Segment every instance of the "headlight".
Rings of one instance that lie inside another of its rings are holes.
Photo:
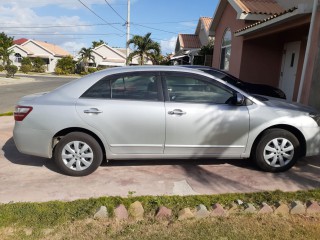
[[[309,113],[309,115],[318,125],[319,127],[320,125],[320,113]]]

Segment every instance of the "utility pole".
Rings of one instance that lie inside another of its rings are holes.
[[[130,40],[130,0],[128,0],[127,11],[127,20],[126,24],[127,26],[126,41],[126,58],[128,59],[129,54],[130,54],[128,41]],[[127,61],[127,65],[129,64]]]

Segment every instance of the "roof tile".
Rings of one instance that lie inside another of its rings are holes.
[[[255,14],[265,14],[269,15],[278,14],[282,13],[284,10],[275,0],[235,0],[235,1],[242,10],[245,13],[250,14],[248,13]]]
[[[180,44],[182,48],[201,48],[201,43],[199,38],[198,35],[192,34],[179,34],[179,38]]]

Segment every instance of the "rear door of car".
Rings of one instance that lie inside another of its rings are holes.
[[[78,113],[85,122],[102,133],[108,142],[112,153],[119,154],[163,154],[165,137],[165,112],[162,88],[158,72],[135,72],[131,73],[119,74],[102,79],[86,91],[78,101],[76,107]]]
[[[249,126],[249,113],[246,106],[236,106],[229,103],[235,93],[235,91],[221,83],[197,74],[174,72],[166,72],[162,74],[163,86],[165,90],[166,130],[165,154],[169,154],[178,155],[186,157],[202,157],[206,156],[225,157],[239,157],[244,152],[248,138]]]

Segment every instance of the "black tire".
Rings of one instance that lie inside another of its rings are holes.
[[[100,166],[103,159],[103,153],[101,148],[97,141],[91,136],[87,134],[80,132],[74,132],[68,134],[60,140],[58,144],[54,147],[53,157],[56,164],[63,173],[70,176],[85,176],[90,174],[96,170]],[[70,147],[69,149],[75,151],[69,151],[66,147]],[[62,157],[63,153],[64,155],[69,157]],[[68,162],[71,166],[67,167]],[[78,145],[76,142],[80,142]]]
[[[265,131],[258,142],[253,150],[253,159],[256,164],[261,170],[269,172],[282,172],[290,169],[297,161],[301,155],[301,150],[299,141],[295,135],[288,131],[283,129],[270,129]],[[282,159],[282,162],[279,161]],[[286,144],[283,146],[281,145]]]

